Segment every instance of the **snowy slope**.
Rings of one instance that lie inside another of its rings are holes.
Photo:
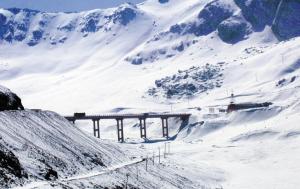
[[[153,156],[140,146],[133,147],[114,143],[110,141],[100,140],[84,133],[66,120],[54,112],[25,110],[27,111],[10,111],[0,112],[0,154],[1,158],[0,167],[0,188],[24,188],[28,189],[35,188],[63,188],[67,187],[76,188],[87,188],[92,187],[107,188],[124,188],[126,183],[131,188],[136,188],[141,186],[144,188],[160,188],[163,184],[165,188],[195,188],[221,185],[214,179],[218,177],[222,178],[222,175],[211,175],[205,177],[206,183],[201,179],[195,182],[189,178],[191,171],[180,172],[180,168],[175,165],[158,164],[158,157],[155,158],[155,165],[150,158],[148,161],[148,170],[145,169],[146,162],[144,158]],[[126,181],[127,174],[130,180]]]
[[[101,142],[83,133],[54,112],[14,111],[10,112],[1,112],[0,114],[1,146],[5,146],[10,151],[17,157],[23,169],[23,174],[29,176],[29,180],[42,179],[42,180],[47,179],[47,175],[50,170],[54,170],[61,178],[68,176],[84,172],[95,168],[100,169],[111,165],[114,163],[118,163],[124,161],[129,160],[119,148],[119,146],[107,143],[103,141]],[[0,186],[4,187],[6,184],[10,184],[12,183],[2,181]]]

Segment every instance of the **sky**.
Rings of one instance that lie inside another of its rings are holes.
[[[95,9],[100,8],[105,8],[114,7],[126,2],[136,3],[140,3],[146,0],[0,0],[0,7],[3,8],[10,8],[14,7],[21,8],[26,8],[43,11],[52,12],[58,12],[62,11],[67,12],[71,12],[87,10]]]

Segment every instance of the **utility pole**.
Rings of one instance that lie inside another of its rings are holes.
[[[125,188],[127,189],[128,185],[129,172],[128,174],[127,172],[126,177],[126,183]]]
[[[137,171],[136,173],[137,177],[137,180],[139,180],[139,174],[138,165],[137,163],[136,170]]]
[[[147,154],[146,161],[146,172],[148,168],[148,156]]]
[[[158,149],[159,153],[159,157],[158,155],[159,159],[159,165],[160,163],[160,146]]]
[[[164,160],[166,157],[166,152],[167,154],[166,147],[167,143],[165,141],[164,148]]]
[[[155,154],[153,150],[153,159],[152,160],[154,166],[154,164]]]

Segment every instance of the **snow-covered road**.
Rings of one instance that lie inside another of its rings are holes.
[[[43,188],[50,185],[54,183],[62,183],[67,181],[82,180],[87,179],[109,173],[118,169],[133,165],[144,161],[144,158],[137,158],[133,160],[128,162],[125,162],[111,166],[100,171],[92,171],[88,173],[84,174],[82,174],[68,178],[64,179],[60,179],[53,181],[42,181],[32,182],[23,186],[12,188],[15,189],[28,189]]]

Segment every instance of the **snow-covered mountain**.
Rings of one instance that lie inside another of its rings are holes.
[[[233,70],[231,62],[239,63],[252,54],[259,54],[276,48],[278,42],[284,39],[291,39],[299,35],[299,10],[299,3],[295,1],[230,1],[184,1],[175,0],[163,2],[153,0],[137,5],[125,4],[117,8],[76,13],[46,13],[23,9],[2,9],[0,13],[1,21],[1,49],[0,53],[1,61],[1,73],[0,77],[3,83],[13,88],[23,95],[25,105],[31,107],[40,106],[66,113],[85,110],[96,111],[106,110],[120,106],[136,106],[149,89],[153,88],[155,81],[167,76],[174,75],[177,70],[187,70],[194,66],[203,66],[208,63],[213,64],[221,62],[228,64],[227,70]],[[123,96],[130,96],[126,103],[118,97],[121,90]],[[139,92],[132,93],[128,88],[134,85]],[[284,65],[297,64],[297,58]],[[219,81],[216,85],[222,88]],[[56,101],[47,100],[51,97]],[[96,100],[101,106],[95,104]],[[193,91],[195,86],[190,86]],[[143,66],[132,66],[141,64]]]
[[[249,2],[241,0],[232,1],[219,1],[208,2],[203,9],[199,11],[198,15],[193,16],[189,19],[182,21],[170,26],[169,30],[160,32],[151,40],[156,41],[160,38],[177,34],[183,35],[192,34],[199,36],[207,35],[217,30],[220,38],[225,42],[230,43],[234,43],[247,38],[250,33],[255,32],[262,31],[266,26],[270,26],[278,39],[288,39],[299,35],[299,29],[296,27],[290,27],[299,24],[299,4],[296,0],[292,1],[253,1]],[[79,13],[48,13],[25,9],[20,9],[14,8],[1,10],[0,15],[0,22],[1,28],[0,39],[7,42],[13,42],[24,41],[30,46],[36,45],[41,41],[47,41],[51,44],[64,43],[73,33],[79,33],[84,38],[90,33],[114,31],[114,25],[126,26],[130,22],[136,19],[142,18],[143,14],[151,16],[148,12],[144,11],[132,4],[124,4],[116,9],[106,10],[97,10]]]
[[[122,3],[128,2],[135,3],[139,3],[144,1],[142,0],[116,0],[110,1],[88,0],[83,1],[79,0],[53,0],[49,1],[45,0],[21,0],[23,1],[15,0],[10,0],[8,1],[0,1],[0,7],[5,8],[17,7],[20,8],[27,8],[35,10],[39,10],[47,12],[75,12],[100,8],[106,8],[115,7]]]
[[[114,10],[105,11],[103,10],[97,10],[79,13],[47,13],[26,9],[21,9],[13,8],[5,10],[1,10],[0,14],[1,26],[1,40],[11,43],[16,42],[24,42],[31,46],[36,45],[42,41],[46,41],[53,45],[60,43],[64,43],[69,37],[75,34],[78,34],[85,38],[89,33],[93,33],[101,31],[107,31],[111,30],[110,26],[117,24],[126,25],[138,15],[137,9],[134,5],[128,4],[124,4],[124,5]]]
[[[271,188],[273,182],[280,188],[284,188],[284,183],[290,183],[286,188],[294,188],[300,184],[296,177],[299,170],[298,155],[300,151],[298,146],[300,130],[297,125],[299,121],[300,79],[300,2],[296,0],[269,1],[265,0],[148,0],[138,5],[126,4],[116,8],[73,13],[48,13],[23,9],[0,9],[0,82],[22,96],[24,107],[50,109],[66,115],[81,111],[90,114],[113,112],[125,113],[158,112],[189,112],[193,115],[188,124],[181,124],[180,120],[170,119],[170,135],[176,138],[176,153],[171,160],[192,171],[194,180],[201,178],[205,187],[214,188],[221,186],[232,188]],[[271,103],[269,107],[246,110],[227,114],[223,112],[231,100],[237,103]],[[129,142],[139,134],[136,119],[125,123],[125,136]],[[148,134],[150,139],[161,137],[161,120],[148,121]],[[115,138],[115,122],[104,122],[102,135],[106,138]],[[78,122],[77,126],[86,132],[91,132],[90,123]],[[147,148],[152,148],[151,144],[145,144]],[[265,175],[273,175],[273,177],[262,177]],[[189,163],[183,160],[188,157]],[[211,186],[211,180],[216,181]],[[251,179],[245,182],[250,175]]]

